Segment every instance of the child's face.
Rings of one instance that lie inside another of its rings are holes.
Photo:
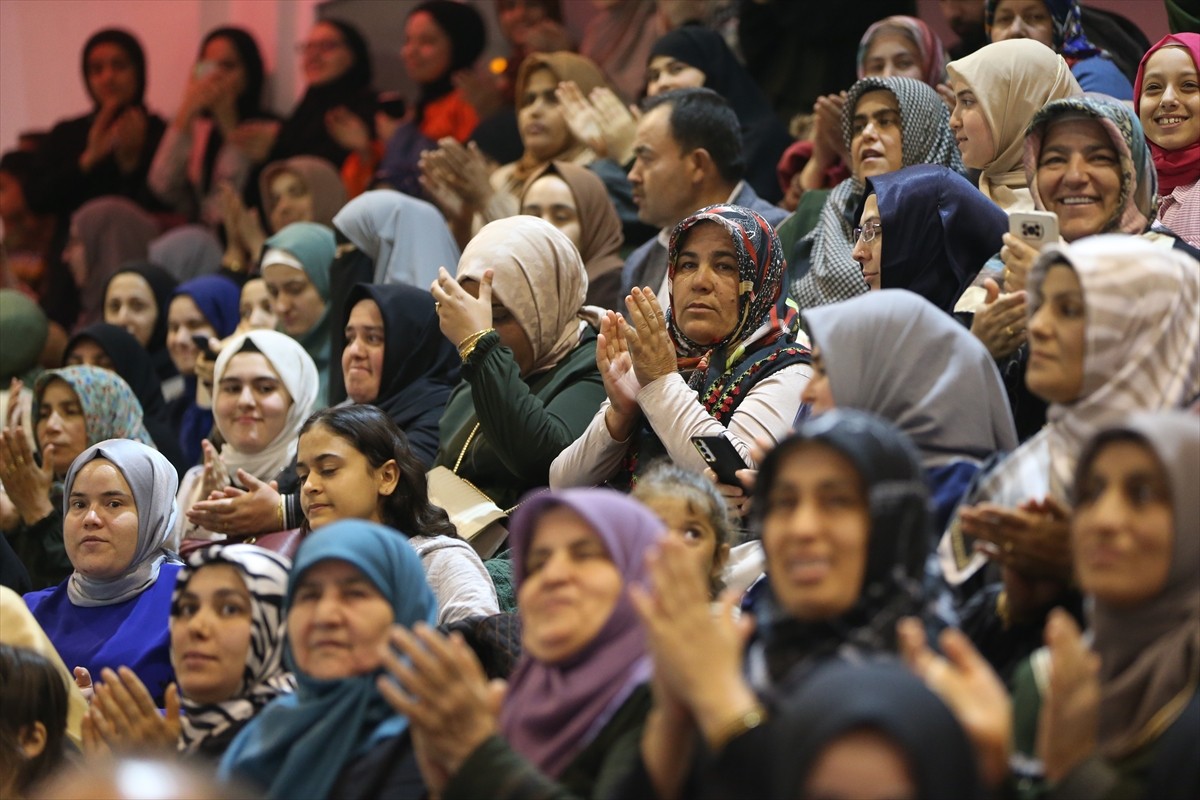
[[[688,545],[688,552],[695,560],[697,571],[710,581],[720,574],[728,554],[729,544],[718,544],[717,529],[710,516],[685,496],[658,493],[637,497],[642,503],[662,520],[671,534],[680,538]]]

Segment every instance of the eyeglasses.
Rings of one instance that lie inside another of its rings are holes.
[[[345,46],[342,42],[334,40],[318,40],[314,41],[304,42],[296,44],[296,52],[301,55],[306,55],[312,53],[328,54],[339,48]]]
[[[860,241],[865,244],[870,244],[880,235],[881,229],[880,223],[872,223],[865,227],[855,227],[853,230],[853,239],[856,243]]]

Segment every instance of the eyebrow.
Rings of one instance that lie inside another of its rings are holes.
[[[873,119],[877,119],[886,114],[899,115],[899,109],[883,108],[876,111],[870,114],[862,114],[856,113],[853,117],[853,121],[857,122],[865,120],[869,118]]]
[[[99,493],[98,497],[107,498],[111,497],[127,499],[132,499],[129,494],[118,490],[110,490]],[[81,492],[72,491],[69,496],[72,499],[86,499],[92,495]]]
[[[729,250],[716,250],[711,254],[718,257],[728,257],[736,260],[737,256],[736,252]],[[699,257],[699,255],[696,251],[689,249],[680,252],[679,256],[687,256],[695,258]]]
[[[647,154],[652,155],[654,154],[654,150],[650,146],[642,144],[634,146],[634,152],[635,156],[639,156]]]
[[[1116,155],[1117,151],[1115,147],[1111,144],[1102,144],[1091,144],[1083,148],[1084,154],[1090,154],[1101,151],[1108,151]],[[1047,152],[1066,153],[1072,150],[1065,145],[1057,144],[1049,146],[1043,148],[1043,155]]]

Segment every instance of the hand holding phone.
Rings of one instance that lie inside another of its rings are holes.
[[[209,336],[202,334],[194,334],[191,338],[193,343],[204,357],[211,361],[215,361],[217,354],[211,348],[209,344]]]
[[[1023,211],[1009,214],[1009,233],[1024,241],[1039,250],[1049,244],[1059,242],[1059,229],[1058,218],[1054,213],[1046,211]]]
[[[730,440],[724,435],[718,436],[702,436],[692,437],[691,441],[704,461],[716,474],[720,482],[728,485],[741,487],[745,490],[744,486],[735,473],[740,470],[749,468]]]

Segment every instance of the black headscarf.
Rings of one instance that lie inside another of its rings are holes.
[[[149,285],[154,296],[157,308],[157,314],[154,328],[145,350],[149,353],[159,380],[164,381],[178,374],[167,348],[168,310],[179,282],[162,267],[150,262],[132,262],[121,267],[109,280],[104,289],[103,300],[106,304],[109,285],[118,276],[124,273],[132,273],[141,276]]]
[[[691,23],[669,32],[656,41],[650,51],[650,58],[666,55],[702,71],[705,76],[705,87],[713,90],[727,100],[739,119],[747,168],[745,179],[761,197],[771,202],[777,202],[782,197],[776,174],[776,166],[784,151],[793,141],[785,126],[775,113],[762,90],[746,70],[720,34],[699,24]]]
[[[339,327],[343,332],[353,308],[362,299],[372,299],[379,307],[384,324],[385,346],[380,391],[372,404],[384,411],[407,435],[411,449],[427,465],[432,465],[438,450],[438,422],[451,392],[459,381],[460,359],[456,349],[441,332],[433,300],[430,293],[404,284],[383,285],[360,282],[350,291]]]
[[[794,620],[779,605],[770,589],[771,569],[767,564],[767,590],[756,599],[753,610],[758,629],[749,653],[752,681],[762,689],[789,677],[788,684],[808,670],[795,669],[840,654],[894,652],[896,623],[902,617],[920,614],[925,563],[931,542],[931,516],[929,498],[917,450],[904,434],[888,423],[864,412],[840,408],[804,422],[793,435],[781,442],[764,460],[757,480],[753,505],[761,531],[762,513],[781,466],[802,444],[819,443],[835,450],[851,461],[862,479],[869,503],[870,528],[867,560],[857,604],[837,618],[815,621]]]
[[[812,675],[795,694],[784,701],[773,717],[769,767],[774,787],[770,796],[782,798],[807,797],[803,789],[817,760],[831,743],[845,735],[865,728],[880,733],[902,751],[916,788],[916,795],[927,800],[969,800],[983,795],[971,741],[949,708],[913,674],[898,663],[881,661],[857,664],[835,663],[824,666]]]
[[[409,17],[420,12],[427,12],[450,40],[452,53],[449,70],[432,83],[421,85],[417,105],[419,121],[426,105],[453,90],[452,73],[470,68],[481,55],[486,45],[486,28],[482,18],[473,6],[453,0],[427,0],[414,8]]]
[[[175,432],[170,424],[168,408],[162,394],[161,385],[150,356],[133,335],[120,327],[105,323],[97,323],[82,329],[71,338],[64,352],[67,358],[81,340],[91,340],[101,348],[113,363],[113,371],[123,379],[141,403],[144,424],[159,451],[168,459],[180,475],[192,465],[186,463]]]
[[[95,47],[102,44],[112,44],[122,49],[128,56],[137,74],[137,87],[132,105],[139,106],[144,105],[144,95],[146,83],[146,65],[144,52],[140,43],[133,35],[123,29],[109,28],[93,34],[87,41],[83,50],[81,65],[85,88],[92,98],[95,108],[99,110],[99,104],[91,93],[90,85],[88,81],[88,57]]]
[[[220,27],[210,32],[203,41],[200,50],[200,55],[212,40],[219,38],[226,39],[236,50],[245,72],[245,85],[236,102],[237,112],[239,121],[255,118],[262,115],[262,95],[265,71],[258,45],[252,35],[244,29],[236,27]]]
[[[353,56],[353,62],[344,74],[320,85],[309,85],[301,101],[281,128],[267,163],[299,155],[312,155],[324,158],[339,168],[350,153],[331,137],[326,128],[325,119],[326,112],[343,105],[361,118],[370,130],[374,132],[375,95],[371,86],[373,74],[369,50],[366,41],[358,30],[348,23],[325,17],[317,22],[335,27]],[[252,192],[257,183],[257,177],[247,183]]]
[[[920,164],[867,179],[866,192],[855,213],[854,220],[860,220],[866,197],[875,192],[879,207],[883,246],[881,258],[881,288],[908,289],[949,313],[988,259],[1000,251],[1003,235],[1008,229],[1008,215],[959,173],[940,165]]]

